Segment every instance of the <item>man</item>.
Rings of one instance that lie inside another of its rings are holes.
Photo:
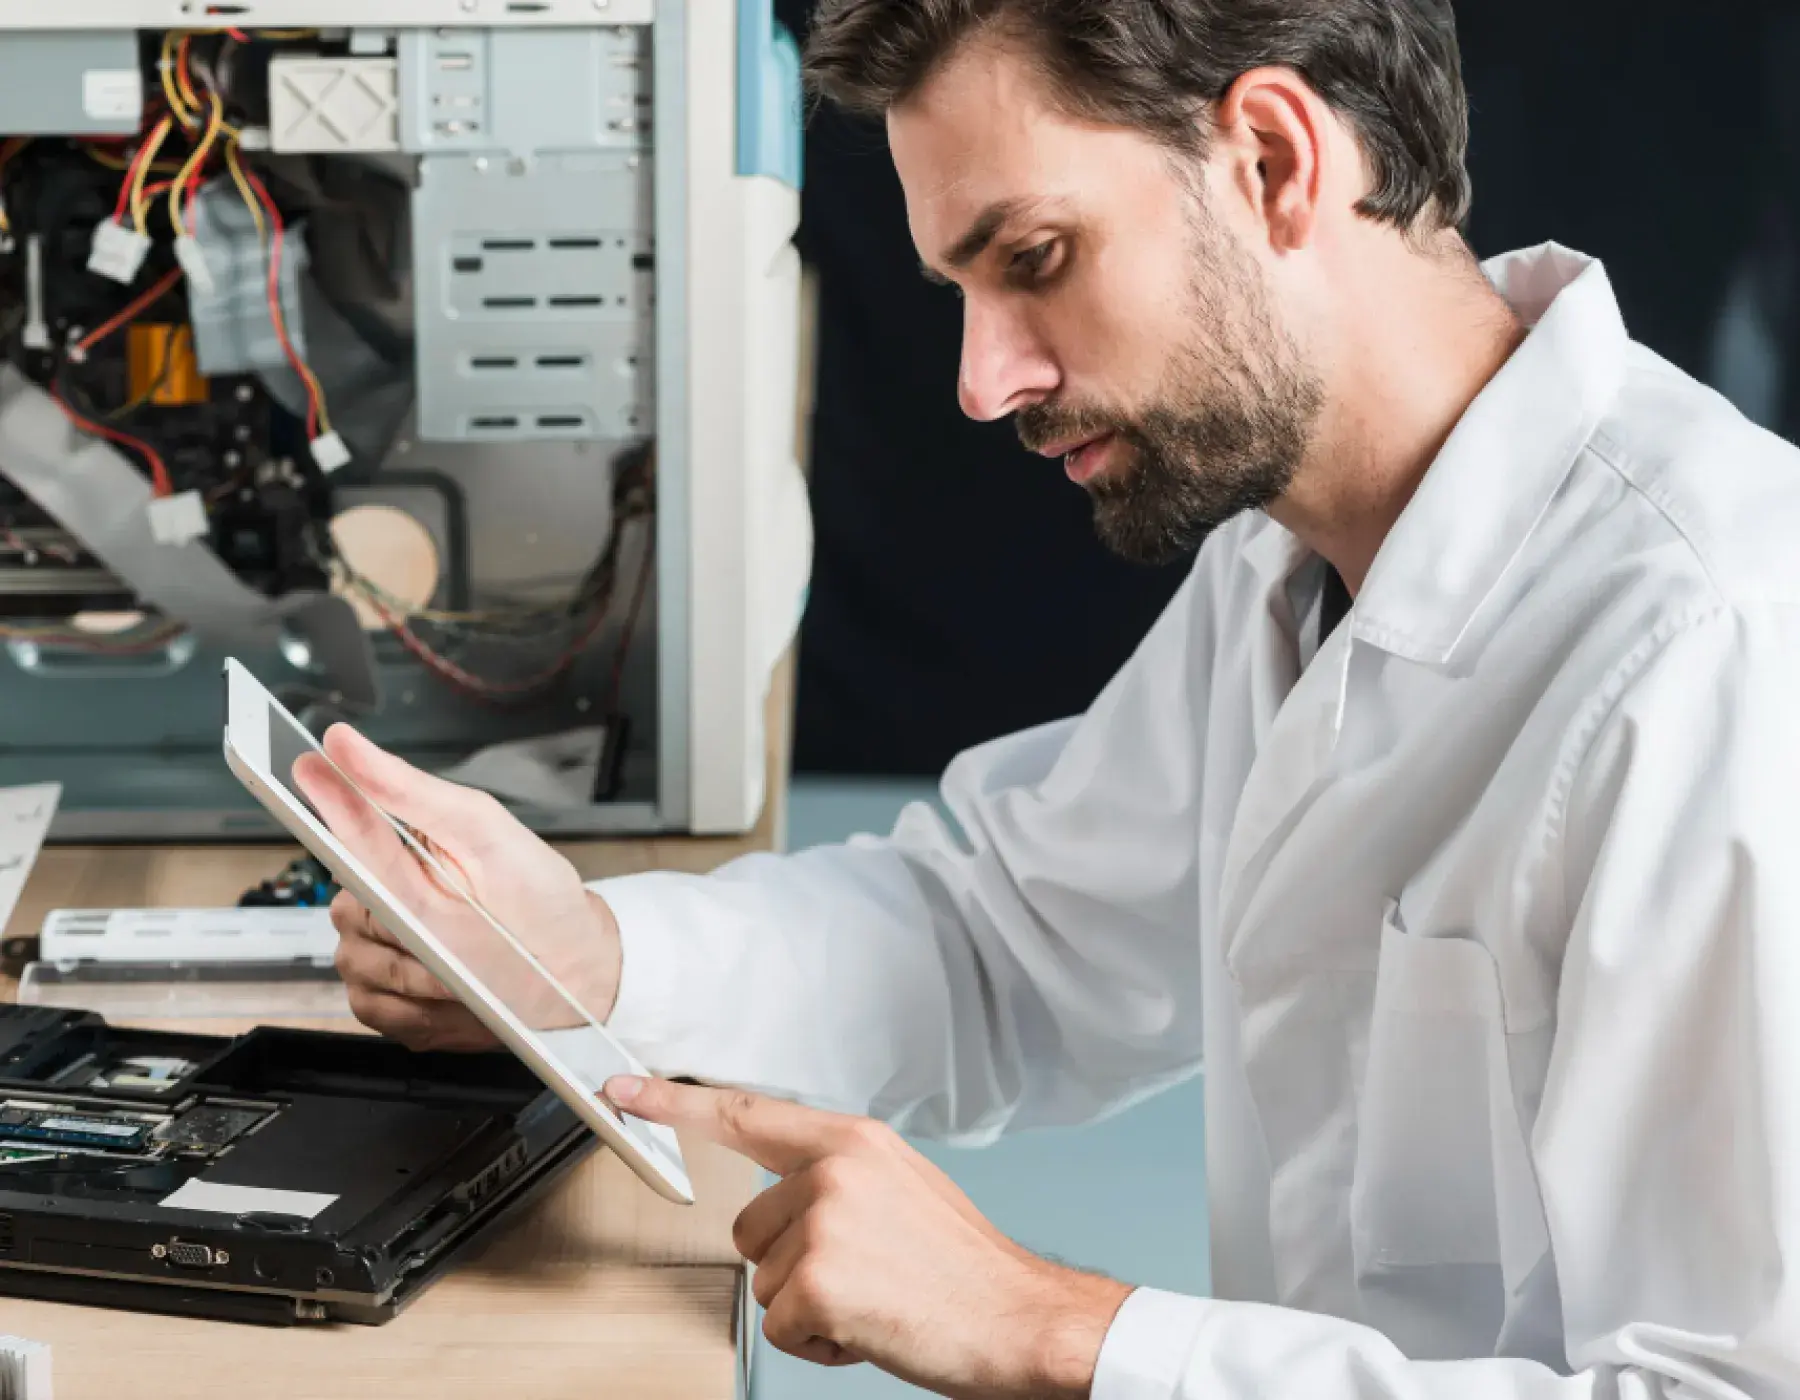
[[[504,923],[531,929],[561,977],[657,1070],[802,1100],[618,1081],[607,1092],[634,1113],[721,1139],[784,1176],[736,1225],[774,1344],[828,1364],[865,1359],[948,1395],[1242,1398],[1800,1396],[1800,661],[1800,460],[1628,338],[1601,266],[1551,247],[1477,268],[1462,241],[1466,119],[1451,12],[1441,0],[826,0],[809,55],[818,89],[886,119],[925,270],[965,298],[962,405],[979,419],[1005,417],[1092,494],[1102,535],[1131,557],[1156,558],[1211,534],[1179,598],[1088,715],[966,754],[944,781],[961,833],[914,809],[888,840],[739,864],[708,880],[654,874],[583,890],[570,869],[489,801],[438,783],[338,729],[328,747],[356,780],[449,852]],[[1066,1270],[1011,1245],[887,1127],[981,1140],[1008,1130],[1093,1119],[1204,1067],[1217,1300],[1184,1299]],[[415,1045],[482,1044],[475,1024],[355,906],[341,905],[342,967],[361,1017]],[[321,786],[326,817],[433,919],[459,918],[382,825]]]

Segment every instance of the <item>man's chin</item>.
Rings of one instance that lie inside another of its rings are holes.
[[[1139,503],[1110,499],[1096,493],[1094,501],[1096,531],[1103,545],[1112,553],[1129,563],[1152,567],[1170,564],[1195,550],[1214,526],[1196,528],[1186,522],[1175,523],[1146,514]]]

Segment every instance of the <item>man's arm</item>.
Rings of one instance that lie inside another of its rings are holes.
[[[965,754],[949,770],[942,789],[960,834],[924,805],[908,810],[891,836],[787,857],[751,857],[705,879],[656,873],[595,886],[617,915],[624,942],[623,984],[610,1025],[648,1063],[661,1070],[795,1096],[816,1105],[889,1119],[914,1131],[984,1139],[1010,1127],[1084,1120],[1191,1073],[1201,1055],[1197,807],[1213,640],[1210,550],[1135,656],[1082,720],[1024,733]]]
[[[1532,1146],[1560,1290],[1567,1371],[1513,1358],[1415,1362],[1374,1329],[1294,1310],[1125,1289],[1033,1258],[1000,1237],[924,1162],[883,1129],[740,1096],[656,1084],[637,1091],[633,1110],[713,1136],[755,1156],[785,1178],[739,1221],[738,1246],[763,1262],[756,1285],[776,1344],[825,1362],[862,1358],[951,1396],[1093,1396],[1095,1400],[1788,1400],[1800,1390],[1800,1184],[1800,607],[1747,618],[1723,612],[1691,624],[1637,677],[1572,770],[1563,843],[1572,932],[1564,956],[1554,1049]]]

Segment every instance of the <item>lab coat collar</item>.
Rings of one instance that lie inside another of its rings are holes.
[[[1452,664],[1459,647],[1473,637],[1482,607],[1504,576],[1623,386],[1629,339],[1606,271],[1599,261],[1551,243],[1491,260],[1483,271],[1531,330],[1525,341],[1468,409],[1378,553],[1353,612],[1353,637],[1395,655],[1437,667]],[[1306,562],[1310,552],[1285,528],[1268,519],[1246,541],[1241,555],[1272,588],[1286,581]]]

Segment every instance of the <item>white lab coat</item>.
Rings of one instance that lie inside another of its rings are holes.
[[[1216,1301],[1136,1291],[1107,1335],[1094,1393],[1101,1400],[1472,1400],[1800,1396],[1800,455],[1628,338],[1602,267],[1554,246],[1508,257],[1488,271],[1535,330],[1466,416],[1382,548],[1349,619],[1308,659],[1323,565],[1260,514],[1218,532],[1168,612],[1086,717],[993,742],[956,760],[943,786],[962,833],[916,807],[889,837],[798,856],[750,858],[707,880],[659,874],[603,884],[626,940],[617,1030],[653,1067],[785,1092],[961,1140],[1097,1117],[1205,1068]]]

